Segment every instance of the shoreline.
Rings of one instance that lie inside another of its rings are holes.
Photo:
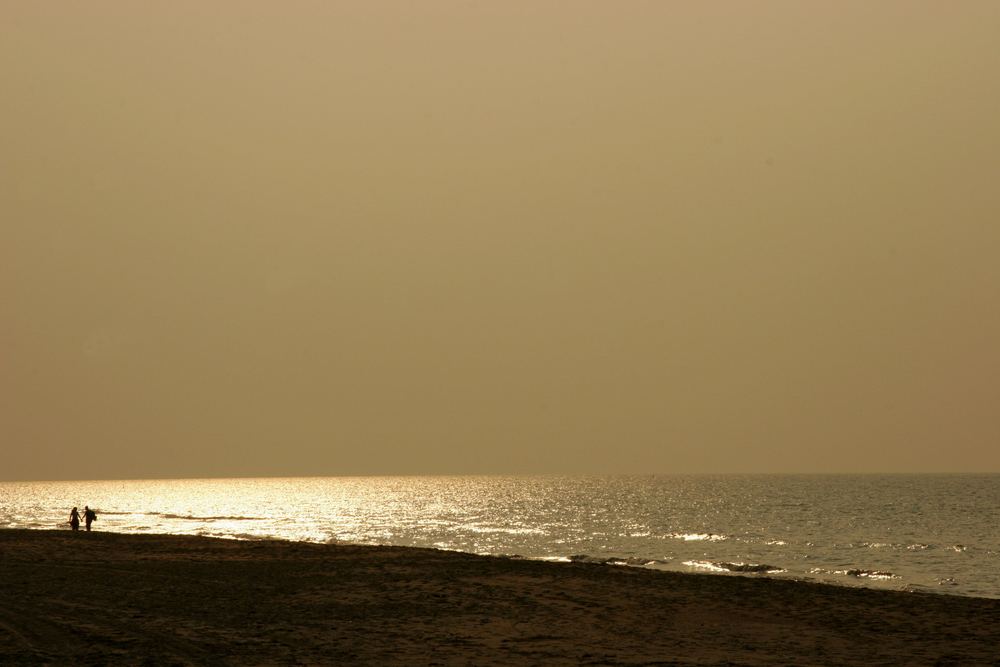
[[[825,578],[802,572],[792,572],[781,567],[749,563],[701,560],[695,564],[684,562],[689,568],[661,566],[667,562],[649,558],[608,556],[596,557],[584,554],[567,556],[527,556],[516,553],[479,553],[457,549],[403,545],[358,543],[349,542],[300,540],[264,535],[243,534],[221,535],[197,535],[189,533],[132,532],[106,531],[94,530],[127,536],[203,537],[207,539],[231,540],[248,542],[263,541],[339,546],[361,546],[395,548],[427,549],[478,556],[555,563],[582,563],[643,569],[658,572],[729,577],[743,577],[812,583],[842,588],[904,592],[921,595],[938,595],[977,599],[1000,600],[1000,595],[974,594],[953,591],[945,587],[936,588],[914,584],[894,584],[886,582],[873,583],[860,581],[869,572],[881,574],[877,571],[859,569],[855,580],[848,578]],[[39,525],[28,528],[16,527],[0,527],[0,531],[9,530],[50,531],[71,533],[67,525]],[[835,572],[846,577],[847,572]]]
[[[298,662],[328,664],[587,664],[670,662],[681,664],[995,664],[1000,643],[1000,600],[947,594],[892,591],[790,579],[692,573],[570,562],[553,562],[409,547],[321,544],[270,539],[246,540],[174,535],[0,529],[0,558],[5,574],[0,591],[0,663],[77,663],[286,664]]]

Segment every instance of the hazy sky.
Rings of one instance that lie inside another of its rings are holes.
[[[545,472],[1000,471],[1000,3],[895,1],[775,2],[600,1],[32,2],[0,2],[0,479],[329,474]]]

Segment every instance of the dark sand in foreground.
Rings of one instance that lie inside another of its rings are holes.
[[[1000,664],[1000,600],[855,589],[780,580],[669,573],[601,565],[533,562],[418,549],[221,540],[194,537],[0,530],[0,664],[36,663],[145,664],[756,664],[835,665]]]

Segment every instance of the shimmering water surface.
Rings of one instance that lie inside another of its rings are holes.
[[[70,507],[89,505],[99,512],[98,531],[191,534],[236,538],[265,538],[428,547],[533,558],[591,560],[664,569],[807,579],[855,585],[1000,598],[1000,475],[731,476],[567,477],[377,477],[0,483],[0,527],[65,529]]]

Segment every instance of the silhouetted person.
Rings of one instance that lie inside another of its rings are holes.
[[[85,506],[84,516],[86,531],[91,531],[91,526],[92,522],[96,519],[96,512],[88,507],[90,506]]]
[[[80,516],[76,507],[73,507],[70,515],[70,519],[69,523],[73,531],[78,531],[80,524]]]

